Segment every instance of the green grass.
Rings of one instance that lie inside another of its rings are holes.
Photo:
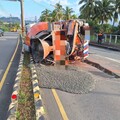
[[[30,61],[30,57],[29,53],[26,52],[24,55],[23,68],[21,80],[20,85],[19,97],[18,102],[18,109],[16,114],[17,120],[35,120],[36,116],[35,115],[35,111],[34,100],[33,91],[31,77],[31,72],[29,67]]]

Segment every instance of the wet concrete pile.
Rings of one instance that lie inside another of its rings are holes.
[[[88,92],[93,90],[95,86],[95,81],[90,73],[87,72],[82,70],[81,69],[77,67],[69,66],[67,70],[66,71],[64,67],[57,68],[59,67],[51,66],[37,66],[36,64],[37,76],[38,74],[39,83],[40,87],[52,89],[57,89],[68,92],[77,94],[88,93]]]

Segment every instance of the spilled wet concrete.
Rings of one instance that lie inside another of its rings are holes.
[[[36,65],[37,75],[38,75],[39,83],[40,87],[51,89],[57,89],[71,93],[79,94],[86,93],[90,92],[91,91],[95,88],[95,81],[91,74],[77,67],[73,66],[68,66],[68,68],[66,71],[64,67],[60,67],[60,68],[53,66],[40,66]]]

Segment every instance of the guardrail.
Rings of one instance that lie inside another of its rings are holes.
[[[104,34],[104,40],[103,38],[102,43],[112,44],[119,45],[120,45],[120,35],[116,35],[108,34]],[[93,34],[95,35],[91,35],[91,41],[95,41],[98,42],[98,34]]]

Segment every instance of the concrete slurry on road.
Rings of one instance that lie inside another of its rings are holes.
[[[10,103],[13,86],[14,80],[15,79],[18,66],[20,57],[21,46],[20,43],[16,54],[14,59],[12,60],[14,61],[10,61],[12,57],[18,43],[18,39],[19,35],[18,33],[13,33],[7,32],[9,33],[5,33],[3,37],[0,37],[0,88],[1,86],[0,95],[0,120],[6,120],[7,116],[7,111]],[[6,75],[4,76],[4,74],[6,71],[7,66],[8,68],[8,64],[11,62],[12,63],[10,69]],[[3,78],[4,77],[5,79],[5,77],[7,78],[3,81],[2,82]],[[2,84],[3,82],[3,86]]]
[[[62,90],[56,90],[57,94],[58,95],[63,107],[64,107],[64,110],[69,120],[119,120],[120,118],[120,78],[114,78],[114,77],[107,74],[102,71],[101,71],[96,68],[85,63],[77,62],[74,65],[87,72],[91,73],[93,77],[96,81],[95,90],[94,88],[91,92],[84,94],[72,94],[68,92],[66,92]],[[44,102],[45,109],[48,119],[49,120],[61,120],[64,118],[61,116],[61,112],[58,110],[61,109],[57,106],[59,106],[55,98],[51,89],[41,88],[42,97]],[[112,59],[119,60],[119,53],[114,53],[113,51],[107,51],[103,49],[96,50],[94,50],[98,48],[92,48],[91,46],[90,51],[90,56],[88,57],[92,57],[91,55],[95,55],[92,53],[98,54],[102,56],[103,54],[103,57],[101,60],[101,63],[105,61],[106,59],[104,57],[108,57],[115,56],[118,54],[118,56]],[[117,66],[113,66],[116,68],[113,69],[117,69],[116,67],[120,65],[119,64],[117,61]],[[115,64],[110,61],[109,62],[109,66],[111,66],[111,62],[113,64]],[[99,53],[96,53],[96,51],[98,52],[99,50]],[[104,53],[107,52],[109,53]],[[109,54],[112,53],[111,55]],[[68,76],[69,78],[69,73]]]
[[[95,86],[95,81],[90,73],[88,73],[77,67],[69,66],[68,67],[66,71],[65,66],[62,66],[58,68],[59,67],[51,66],[39,66],[37,67],[36,65],[37,74],[40,81],[40,87],[47,88],[57,89],[71,93],[75,93],[77,94],[84,93],[88,93],[88,92],[93,90]]]

